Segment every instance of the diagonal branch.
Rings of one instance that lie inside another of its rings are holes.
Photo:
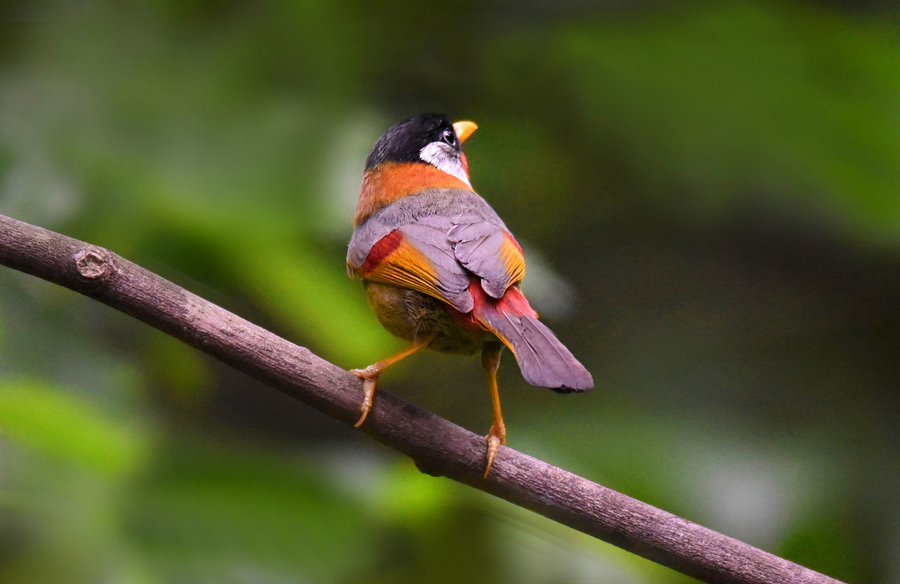
[[[501,447],[489,476],[483,479],[485,439],[380,389],[377,404],[360,430],[412,458],[424,473],[447,477],[492,494],[629,551],[709,583],[759,584],[833,584],[837,581],[619,493],[507,447]],[[350,426],[358,419],[363,383],[352,374],[267,331],[102,248],[0,215],[0,263],[71,289],[135,317]]]

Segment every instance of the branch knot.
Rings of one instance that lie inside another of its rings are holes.
[[[92,280],[100,278],[110,271],[111,265],[107,254],[102,250],[88,248],[84,248],[77,251],[74,255],[75,265],[80,275],[84,278]]]

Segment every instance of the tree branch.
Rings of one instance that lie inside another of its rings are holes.
[[[708,583],[759,584],[833,584],[837,581],[619,493],[507,447],[501,447],[487,479],[482,478],[486,439],[380,389],[376,403],[361,431],[412,458],[421,471],[437,476],[444,476],[492,494],[619,547]],[[102,248],[0,215],[0,263],[68,288],[126,313],[351,426],[358,419],[363,383],[352,374],[275,335]]]

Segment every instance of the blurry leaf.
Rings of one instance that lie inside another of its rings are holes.
[[[451,501],[457,500],[461,492],[459,486],[453,483],[427,475],[419,471],[411,461],[402,460],[390,467],[391,472],[384,477],[384,481],[379,490],[377,508],[382,520],[394,523],[430,525],[441,513],[446,512]]]
[[[552,131],[542,126],[540,122],[529,116],[492,118],[487,115],[477,120],[481,127],[466,144],[467,152],[471,165],[470,172],[475,189],[484,196],[519,237],[553,239],[567,224],[568,215],[567,210],[583,197],[582,189],[576,183],[575,163],[571,158],[567,158],[554,140]]]
[[[381,358],[392,345],[389,335],[382,329],[366,306],[361,285],[347,277],[343,255],[330,255],[327,260],[316,246],[300,237],[288,219],[282,215],[254,216],[239,209],[220,208],[213,210],[190,205],[182,198],[165,206],[165,229],[182,229],[194,236],[205,238],[225,260],[224,269],[237,279],[236,285],[245,289],[257,303],[307,339],[317,343],[314,348],[344,367],[354,366]]]
[[[172,249],[173,242],[198,242],[205,256],[216,258],[216,263],[203,266],[231,288],[243,288],[253,302],[313,344],[313,349],[346,367],[359,366],[383,357],[394,344],[365,305],[363,287],[347,278],[343,250],[322,238],[313,208],[322,204],[308,194],[322,179],[308,168],[317,158],[326,156],[311,140],[325,120],[309,120],[309,116],[273,109],[274,120],[257,120],[263,128],[237,122],[232,136],[222,128],[214,128],[212,138],[200,132],[186,135],[180,125],[158,139],[172,142],[185,151],[174,157],[165,147],[145,152],[145,145],[98,144],[95,150],[74,144],[66,151],[72,162],[87,167],[84,171],[101,197],[96,198],[87,231],[75,230],[75,235],[109,246],[127,256],[128,250],[160,240],[179,264],[189,263],[197,253],[194,248]],[[291,152],[306,164],[299,166],[287,161]],[[102,227],[102,236],[91,231]],[[299,102],[294,109],[306,111]],[[216,145],[211,149],[205,145],[211,141]],[[295,131],[290,137],[285,128]]]
[[[633,179],[642,182],[646,191],[671,208],[696,213],[715,213],[737,198],[782,191],[807,205],[807,213],[826,212],[863,236],[874,235],[900,241],[900,120],[896,113],[900,104],[900,39],[873,24],[857,22],[816,6],[766,2],[698,3],[677,9],[563,27],[551,42],[552,65],[565,73],[591,139],[599,135],[615,142],[614,156],[626,160]],[[686,189],[703,197],[695,202],[671,194]],[[810,190],[822,195],[812,200]]]
[[[134,490],[126,528],[145,556],[170,582],[174,573],[189,581],[218,575],[232,581],[283,581],[273,576],[291,574],[318,581],[323,576],[355,570],[357,564],[345,558],[364,558],[367,536],[360,524],[362,509],[312,472],[287,460],[245,447],[230,451],[207,448],[182,435],[160,459],[161,465]]]
[[[780,547],[776,553],[790,560],[830,576],[843,582],[873,582],[878,581],[875,571],[873,549],[865,543],[871,535],[864,525],[859,525],[848,508],[846,501],[840,501],[826,506],[827,512],[816,513],[807,519]]]
[[[564,526],[549,519],[498,499],[488,499],[484,501],[494,515],[494,527],[497,553],[502,555],[509,581],[524,584],[538,584],[552,582],[605,582],[621,584],[679,583],[696,584],[696,580],[681,575],[663,566],[646,560],[630,552]]]
[[[634,412],[618,412],[606,407],[595,407],[596,399],[590,400],[594,394],[566,396],[571,401],[580,400],[580,407],[562,404],[542,412],[536,412],[518,421],[517,426],[533,429],[533,435],[522,437],[533,442],[518,445],[523,451],[572,471],[635,498],[674,513],[682,512],[683,485],[678,482],[690,456],[675,438],[686,439],[683,430],[675,434],[671,422],[666,426],[657,418],[642,418]]]
[[[113,418],[76,394],[40,381],[0,380],[0,434],[6,439],[16,441],[55,457],[85,466],[97,472],[115,474],[127,474],[144,463],[148,454],[146,437],[125,422]]]
[[[197,350],[165,334],[154,331],[151,335],[146,357],[155,374],[159,376],[165,393],[180,404],[191,404],[209,396],[212,377],[207,358]]]
[[[262,256],[245,257],[245,264],[252,262],[254,267],[244,274],[244,284],[270,312],[278,316],[307,338],[315,341],[325,357],[334,360],[343,367],[360,366],[383,357],[396,342],[379,326],[374,316],[366,308],[361,283],[348,280],[343,263],[326,262],[311,250],[296,242],[290,249],[281,249]],[[289,245],[288,241],[274,242],[276,248]]]
[[[318,191],[315,214],[317,221],[313,231],[336,241],[348,242],[353,230],[353,219],[359,196],[365,160],[376,140],[386,127],[390,126],[390,122],[369,111],[363,111],[353,115],[332,130],[331,135],[332,139],[324,158],[324,171]]]

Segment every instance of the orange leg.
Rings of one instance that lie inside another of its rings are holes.
[[[499,367],[502,345],[492,343],[484,347],[482,354],[482,363],[487,375],[488,384],[491,394],[493,410],[493,423],[487,437],[487,466],[484,475],[485,479],[488,475],[496,454],[501,444],[506,444],[506,432],[501,412],[497,380],[497,371]]]
[[[349,372],[364,380],[364,396],[361,408],[361,418],[356,422],[355,427],[359,427],[365,420],[372,406],[375,389],[381,372],[390,366],[409,356],[423,348],[427,347],[431,340],[430,338],[423,340],[417,340],[405,349],[394,355],[367,367],[363,369],[353,369]]]

